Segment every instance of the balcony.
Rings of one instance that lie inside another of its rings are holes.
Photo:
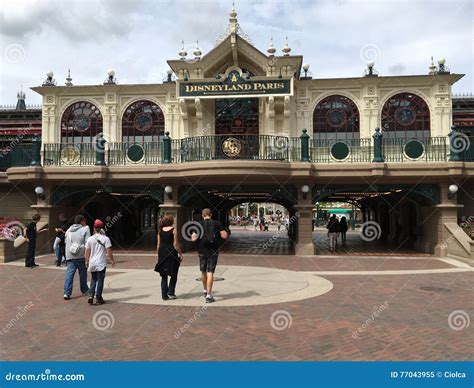
[[[324,164],[345,163],[377,163],[440,162],[455,161],[474,162],[474,137],[462,136],[435,137],[420,139],[385,138],[377,132],[372,138],[345,140],[313,140],[304,132],[301,137],[290,137],[263,135],[223,135],[194,137],[173,140],[166,135],[161,142],[129,143],[107,143],[102,140],[95,143],[42,144],[37,140],[32,144],[18,144],[7,152],[0,153],[0,170],[5,170],[10,167],[18,167],[34,165],[53,166],[90,166],[97,165],[120,166],[130,166],[167,164],[214,160],[253,160],[257,161],[308,162]]]

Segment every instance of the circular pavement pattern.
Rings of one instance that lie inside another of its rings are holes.
[[[333,288],[333,284],[328,280],[310,273],[291,271],[271,268],[243,266],[217,266],[215,276],[222,277],[226,280],[214,283],[214,295],[216,302],[207,306],[244,306],[259,305],[288,302],[312,298],[327,293]],[[111,276],[105,278],[104,296],[106,300],[125,303],[177,306],[201,306],[205,304],[202,285],[196,278],[199,274],[194,267],[182,266],[179,272],[176,293],[179,299],[167,301],[161,300],[160,275],[152,270],[129,270],[124,273]]]

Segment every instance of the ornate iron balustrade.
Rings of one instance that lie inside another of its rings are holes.
[[[447,137],[434,137],[423,139],[386,139],[378,129],[372,138],[344,140],[311,140],[304,130],[301,137],[289,137],[265,135],[224,135],[193,137],[173,140],[167,135],[159,142],[127,143],[106,143],[100,139],[95,143],[44,144],[40,157],[40,139],[31,144],[19,144],[7,152],[0,151],[0,170],[5,170],[10,167],[18,166],[39,165],[41,161],[44,166],[81,166],[104,165],[118,166],[135,165],[153,165],[165,163],[181,163],[211,160],[266,160],[292,162],[333,163],[426,162],[462,161],[474,162],[474,138],[453,132]]]
[[[96,143],[67,143],[63,144],[53,143],[51,144],[43,144],[43,166],[91,166],[96,164],[96,153],[101,151],[105,153],[105,150],[100,150]]]
[[[4,171],[8,168],[14,166],[22,167],[31,165],[33,158],[33,144],[18,144],[15,146],[11,146],[10,149],[0,150],[0,171]]]
[[[395,139],[385,138],[382,141],[382,148],[383,158],[385,162],[411,162],[415,161],[438,162],[448,161],[448,148],[449,146],[447,137],[429,137],[431,138],[419,139],[407,139],[393,138]]]
[[[364,162],[368,163],[372,161],[373,157],[373,150],[372,139],[368,138],[364,138],[360,139],[330,140],[329,139],[319,140],[314,139],[311,141],[310,154],[310,158],[313,163],[322,163],[345,162],[353,163],[360,162]]]

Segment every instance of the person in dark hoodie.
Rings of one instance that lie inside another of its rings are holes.
[[[335,214],[333,214],[330,218],[328,223],[327,225],[329,241],[330,251],[335,251],[336,249],[337,239],[337,235],[339,231],[339,222]]]
[[[87,295],[89,288],[87,284],[87,272],[85,264],[85,245],[87,240],[90,236],[90,230],[86,222],[86,219],[81,215],[77,215],[74,220],[74,223],[65,233],[66,256],[67,268],[64,286],[64,299],[67,300],[71,298],[73,287],[73,283],[76,270],[79,270],[80,285],[82,296]]]

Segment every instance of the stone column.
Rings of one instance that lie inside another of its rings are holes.
[[[448,246],[447,241],[451,235],[445,227],[444,224],[447,222],[457,223],[458,214],[458,210],[464,206],[457,203],[457,195],[452,198],[448,198],[448,187],[453,182],[444,182],[440,184],[440,197],[441,203],[432,207],[436,210],[433,215],[434,233],[436,244],[434,247],[434,254],[440,256],[447,256]],[[423,220],[424,223],[431,221],[429,220]]]
[[[296,223],[296,228],[295,255],[300,256],[311,256],[315,254],[315,247],[312,238],[312,209],[313,207],[311,197],[311,190],[305,199],[298,185],[298,203],[295,207],[296,213],[290,220]]]

